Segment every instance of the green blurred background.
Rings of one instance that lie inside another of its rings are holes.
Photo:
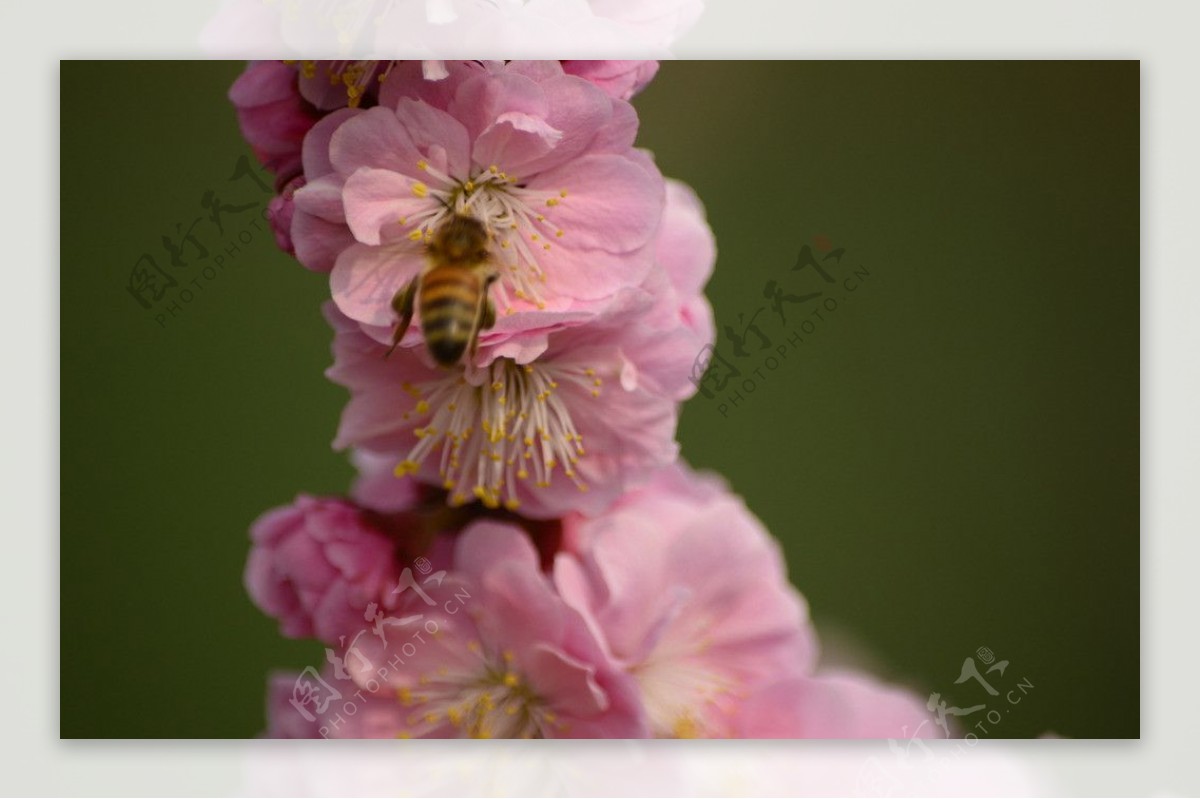
[[[753,315],[773,346],[803,338],[772,371],[752,334],[746,359],[735,358],[723,333],[717,349],[755,383],[734,406],[729,392],[688,402],[679,428],[685,456],[696,466],[719,470],[784,544],[792,579],[807,597],[831,658],[862,661],[884,677],[965,706],[986,699],[972,683],[955,686],[964,659],[984,645],[1011,665],[988,680],[1005,689],[1024,679],[1035,687],[986,737],[1136,737],[1139,733],[1139,63],[668,62],[639,99],[641,138],[666,174],[688,181],[705,201],[721,254],[709,291],[721,328]],[[319,645],[285,640],[250,603],[240,583],[250,521],[299,492],[342,493],[353,471],[329,446],[345,393],[324,379],[330,335],[318,312],[328,284],[276,250],[264,222],[251,223],[264,197],[249,179],[228,180],[245,147],[224,93],[243,65],[226,62],[67,62],[61,72],[61,736],[66,737],[249,737],[261,731],[267,671],[323,663]],[[179,279],[176,314],[142,309],[125,285],[143,252]],[[209,189],[226,205],[258,204],[223,216],[223,235],[205,217],[194,229],[209,259],[186,247],[176,271],[162,245],[208,213],[202,198]],[[804,244],[846,250],[823,264],[835,282],[827,285],[812,268],[791,271]],[[786,326],[762,297],[769,279],[788,293],[825,293],[804,305],[785,305]],[[827,297],[839,307],[810,316]]]

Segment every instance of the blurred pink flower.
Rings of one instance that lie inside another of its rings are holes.
[[[568,550],[555,560],[554,579],[564,600],[583,615],[612,658],[636,680],[654,735],[662,737],[732,737],[744,698],[781,679],[800,678],[811,671],[817,646],[804,601],[788,583],[779,547],[753,515],[714,477],[697,475],[679,463],[660,472],[649,485],[622,498],[610,513],[595,519],[570,518],[565,523]]]
[[[297,189],[306,184],[303,175],[298,175],[278,189],[279,193],[268,203],[267,214],[278,247],[283,251],[289,254],[294,254],[294,248],[291,237],[291,229],[294,213],[294,194]]]
[[[623,100],[629,100],[644,88],[656,76],[660,63],[655,60],[567,60],[562,62],[563,69],[567,73],[587,79],[615,98]]]
[[[656,262],[670,285],[670,289],[660,286],[648,289],[656,298],[654,310],[646,315],[649,320],[665,327],[681,325],[693,333],[696,341],[695,352],[715,339],[715,325],[712,308],[703,291],[712,274],[716,260],[716,246],[714,234],[707,222],[704,207],[692,189],[685,183],[674,179],[666,181],[666,201],[662,222],[655,243]]]
[[[276,191],[301,173],[301,150],[304,137],[323,114],[302,97],[298,87],[298,74],[295,68],[278,61],[258,61],[250,63],[229,89],[229,98],[235,108],[241,132],[262,164],[276,175]]]
[[[391,454],[399,472],[446,488],[451,505],[479,499],[488,507],[504,506],[533,519],[553,518],[571,511],[596,514],[612,503],[624,490],[675,459],[678,447],[674,440],[679,401],[695,391],[687,376],[696,341],[688,329],[657,330],[637,323],[636,315],[612,320],[612,324],[566,329],[549,334],[545,352],[508,354],[495,347],[483,360],[487,365],[454,372],[433,367],[417,356],[384,358],[387,349],[329,304],[325,314],[335,329],[334,360],[326,375],[351,391],[334,444],[338,448],[354,447],[378,454]]]
[[[390,688],[397,737],[521,738],[526,737],[642,737],[646,725],[632,680],[610,664],[580,616],[561,601],[539,566],[539,558],[528,536],[516,526],[480,520],[467,528],[457,540],[452,571],[430,577],[415,590],[403,592],[403,603],[396,613],[405,619],[383,626],[381,635],[362,635],[344,659],[346,671],[360,688],[378,697],[380,683]]]
[[[395,693],[373,681],[370,689],[362,689],[347,677],[338,677],[335,667],[328,665],[320,671],[292,672],[276,672],[269,676],[267,694],[267,728],[262,737],[277,739],[310,739],[314,738],[361,739],[395,738],[401,733],[403,708],[395,701]],[[335,650],[326,650],[336,656]]]
[[[490,291],[504,324],[488,332],[493,340],[546,324],[542,311],[586,319],[608,310],[628,290],[641,284],[654,263],[653,241],[664,206],[663,179],[647,156],[631,148],[638,121],[631,106],[604,93],[586,80],[565,74],[558,62],[446,63],[446,79],[426,81],[418,64],[397,64],[382,86],[379,108],[338,112],[313,129],[303,145],[307,186],[296,193],[297,212],[292,231],[297,257],[312,270],[330,270],[333,297],[345,315],[370,327],[373,336],[385,342],[397,320],[389,302],[396,291],[416,276],[425,264],[425,237],[454,212],[470,213],[485,224],[493,236],[492,257],[501,279]]]
[[[872,677],[851,672],[843,672],[807,677],[792,677],[766,686],[747,697],[734,721],[737,738],[809,738],[840,739],[889,738],[904,741],[914,738],[938,738],[938,730],[919,698],[902,689],[882,684]]]
[[[372,601],[383,608],[390,601],[389,592],[399,577],[396,554],[397,542],[373,523],[368,513],[341,499],[324,499],[300,495],[292,505],[267,511],[251,527],[252,548],[245,569],[245,585],[252,599],[264,613],[279,620],[282,634],[294,638],[314,637],[331,644],[365,626],[364,612]]]

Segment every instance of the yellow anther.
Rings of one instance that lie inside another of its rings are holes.
[[[415,408],[416,412],[421,414],[429,412],[430,407],[427,401],[421,398],[417,403]]]
[[[673,728],[673,733],[676,738],[687,739],[697,738],[699,733],[699,728],[694,719],[688,714],[683,714],[676,719]]]
[[[412,702],[412,697],[411,690],[407,687],[402,687],[397,690],[397,698],[403,706],[409,706]]]
[[[550,198],[546,200],[546,205],[550,207],[554,207],[554,206],[558,205],[559,201],[557,198]]]
[[[415,182],[412,187],[412,193],[419,198],[423,198],[428,196],[429,191],[427,186],[421,182]]]
[[[494,175],[499,173],[498,165],[493,164],[489,166],[489,172]]]
[[[514,498],[510,498],[505,501],[504,505],[507,510],[512,511],[516,511],[520,506],[520,501]]]
[[[408,234],[408,238],[413,241],[418,241],[423,238],[423,234],[422,230],[418,228],[419,229],[415,229]]]
[[[397,477],[403,477],[407,475],[416,473],[419,469],[419,465],[417,462],[410,460],[404,460],[394,468],[394,475]]]
[[[418,169],[423,170],[428,170],[428,163],[423,158],[416,163]]]

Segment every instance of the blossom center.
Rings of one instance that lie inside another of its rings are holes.
[[[500,358],[481,371],[482,382],[476,385],[460,375],[416,385],[404,384],[403,389],[417,400],[414,410],[403,415],[406,420],[416,415],[427,417],[427,424],[414,430],[418,441],[395,470],[398,477],[417,472],[427,457],[440,456],[439,473],[454,505],[463,504],[473,496],[492,509],[503,505],[512,511],[519,507],[517,484],[531,481],[535,487],[549,487],[556,467],[583,492],[588,488],[578,475],[575,467],[585,453],[583,436],[578,432],[561,388],[574,388],[586,392],[584,396],[598,397],[603,382],[594,369],[563,365],[535,364],[519,365],[510,359]]]
[[[499,658],[487,656],[478,641],[471,640],[467,649],[480,660],[467,670],[455,673],[443,668],[434,673],[419,676],[417,690],[406,687],[398,689],[397,698],[402,706],[415,708],[406,720],[409,730],[402,736],[429,732],[445,723],[470,738],[542,738],[549,729],[566,730],[565,726],[524,679],[512,668],[513,654],[507,651]]]
[[[546,275],[538,260],[553,249],[553,241],[565,236],[564,230],[547,217],[568,198],[568,190],[549,191],[528,189],[518,178],[492,165],[462,180],[446,174],[423,159],[415,166],[429,176],[429,182],[415,182],[411,190],[417,198],[431,198],[436,201],[421,212],[398,220],[402,226],[411,228],[407,235],[414,242],[428,242],[440,225],[456,214],[471,215],[483,224],[492,240],[492,262],[500,273],[499,289],[515,297],[544,307],[540,286],[546,282]]]
[[[324,61],[325,75],[331,86],[343,85],[346,91],[348,107],[357,108],[374,82],[383,82],[397,62],[368,60],[350,61]],[[297,64],[302,75],[308,80],[316,77],[319,62],[311,60],[298,61],[285,61],[288,65]]]

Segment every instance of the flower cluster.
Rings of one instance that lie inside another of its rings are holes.
[[[694,354],[712,341],[715,324],[703,291],[717,256],[700,200],[685,184],[664,178],[648,153],[633,146],[639,121],[629,99],[656,74],[656,62],[265,62],[251,64],[230,90],[243,132],[263,165],[277,176],[272,218],[280,246],[311,271],[328,275],[334,360],[326,375],[350,391],[333,446],[350,451],[361,475],[347,498],[300,498],[255,522],[245,582],[252,598],[290,637],[313,637],[327,645],[327,666],[270,680],[269,735],[280,737],[864,737],[918,729],[922,708],[912,697],[855,674],[816,674],[817,643],[802,597],[789,585],[778,545],[718,477],[693,472],[679,460],[675,435],[680,405],[696,390],[689,374]]]

